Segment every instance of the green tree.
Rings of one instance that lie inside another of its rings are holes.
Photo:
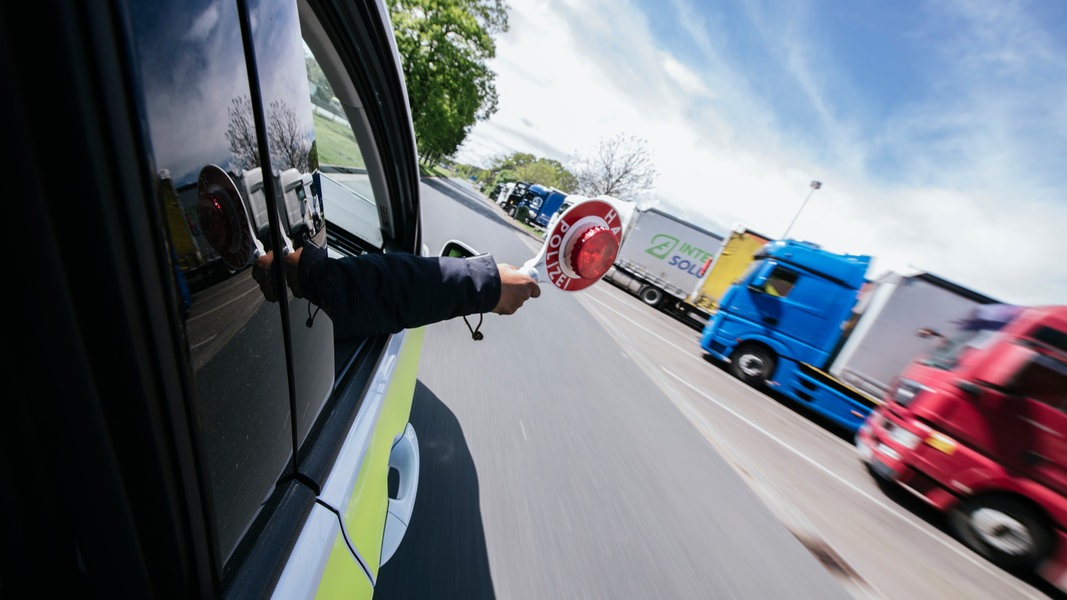
[[[498,176],[488,177],[494,184],[499,181],[525,181],[555,188],[568,193],[576,188],[577,178],[558,161],[552,159],[540,158],[528,153],[517,152],[495,159],[489,171],[494,174],[503,173],[513,174],[509,180]]]
[[[533,154],[518,152],[514,152],[511,154],[496,158],[491,162],[491,170],[497,170],[506,169],[515,170],[519,168],[533,163],[539,160]]]
[[[431,165],[455,153],[477,121],[486,119],[497,111],[498,98],[495,86],[495,74],[485,63],[495,56],[496,48],[493,36],[508,30],[507,5],[501,0],[389,0],[390,13],[406,80],[418,148],[423,161]]]
[[[490,183],[494,186],[500,183],[507,183],[519,181],[520,177],[516,171],[509,169],[502,169],[504,170],[497,171]]]

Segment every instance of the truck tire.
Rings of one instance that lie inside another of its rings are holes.
[[[659,307],[663,300],[665,294],[658,288],[651,285],[646,285],[640,289],[639,294],[640,299],[648,305],[654,307]]]
[[[767,381],[774,373],[776,362],[774,354],[760,346],[748,344],[739,347],[731,356],[730,370],[735,377],[749,385],[758,388],[764,387]]]
[[[1028,573],[1034,570],[1047,555],[1051,547],[1051,530],[1046,519],[1030,506],[1012,497],[995,495],[974,497],[964,501],[950,514],[949,521],[954,533],[971,549],[1005,570],[1017,573]]]

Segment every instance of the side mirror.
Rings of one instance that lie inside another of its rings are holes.
[[[764,294],[765,292],[764,288],[769,277],[775,265],[772,263],[765,263],[758,268],[753,274],[747,285],[750,290],[757,293]]]
[[[924,327],[917,330],[915,333],[916,336],[923,339],[934,338],[944,338],[944,336],[935,330],[928,328]]]
[[[468,258],[485,254],[476,251],[466,243],[459,240],[451,239],[444,244],[440,252],[440,256],[449,257]]]
[[[981,390],[981,386],[974,382],[960,379],[954,382],[955,386],[973,399],[977,399],[979,397]]]

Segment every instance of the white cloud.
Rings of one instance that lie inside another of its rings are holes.
[[[660,175],[655,193],[661,207],[711,229],[739,222],[768,236],[781,235],[807,196],[812,179],[825,184],[814,193],[790,233],[834,250],[875,256],[875,269],[917,267],[1003,300],[1018,303],[1067,303],[1067,237],[1058,230],[1067,224],[1064,179],[1019,176],[1040,161],[1063,160],[1067,113],[1061,101],[1029,116],[1017,114],[1020,106],[1044,107],[1048,97],[1063,99],[1064,93],[1032,97],[1029,90],[1004,93],[983,82],[944,79],[946,89],[954,90],[955,104],[931,104],[942,97],[924,99],[873,128],[834,111],[826,100],[826,77],[834,76],[832,66],[815,70],[812,62],[829,60],[800,37],[783,36],[781,52],[808,105],[819,115],[821,134],[804,138],[786,136],[770,99],[756,94],[745,65],[730,65],[718,49],[731,32],[680,0],[668,6],[684,14],[678,28],[701,58],[675,56],[657,44],[641,14],[626,2],[517,1],[512,1],[511,31],[498,40],[498,57],[494,62],[501,109],[490,121],[477,124],[457,159],[481,165],[496,156],[519,150],[568,162],[578,153],[590,153],[600,141],[619,133],[646,138]],[[1021,130],[1046,136],[1045,156],[1038,155]],[[898,170],[871,172],[871,156],[891,159]],[[1040,57],[1045,51],[1030,49],[1018,51]],[[1002,55],[1001,64],[1016,64]],[[1012,40],[1026,39],[1016,31]]]

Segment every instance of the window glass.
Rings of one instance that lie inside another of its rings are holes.
[[[1043,343],[1063,352],[1067,352],[1067,332],[1062,331],[1046,326],[1040,326],[1032,333],[1032,337],[1039,342]]]
[[[381,248],[383,240],[374,189],[363,154],[348,115],[358,118],[362,112],[362,108],[353,104],[342,103],[335,94],[329,77],[306,43],[304,49],[314,120],[318,166],[314,176],[330,223],[357,236],[376,248]]]
[[[762,291],[773,296],[785,297],[789,295],[797,281],[798,277],[797,273],[781,267],[776,267],[767,280]]]
[[[926,365],[941,369],[948,370],[955,368],[963,354],[969,349],[987,347],[997,336],[999,330],[980,329],[976,330],[968,329],[961,329],[951,336],[942,341],[934,350],[929,357],[923,361]]]
[[[1048,357],[1038,355],[1019,372],[1008,390],[1014,395],[1033,399],[1061,410],[1067,409],[1067,364],[1055,360]]]
[[[312,82],[308,72],[308,53],[300,29],[296,3],[291,0],[256,0],[251,3],[258,83],[262,98],[271,176],[267,183],[273,189],[278,221],[295,249],[308,242],[321,247],[327,246],[327,220],[330,214],[323,202],[319,168],[321,161],[319,123],[312,102]],[[292,372],[292,419],[296,432],[296,443],[302,448],[330,398],[334,381],[334,346],[332,323],[326,315],[316,310],[307,299],[297,298],[286,290],[291,345],[288,359]],[[251,195],[266,203],[256,208],[266,214],[270,200],[262,196]],[[291,445],[293,439],[277,441]],[[269,223],[260,225],[269,233]]]
[[[159,197],[174,265],[176,289],[194,384],[189,411],[196,418],[194,434],[213,557],[220,572],[288,469],[293,451],[285,344],[279,322],[279,304],[267,301],[250,272],[266,213],[261,191],[273,178],[260,175],[248,74],[235,4],[173,1],[130,3],[131,27],[152,159],[157,169]]]

